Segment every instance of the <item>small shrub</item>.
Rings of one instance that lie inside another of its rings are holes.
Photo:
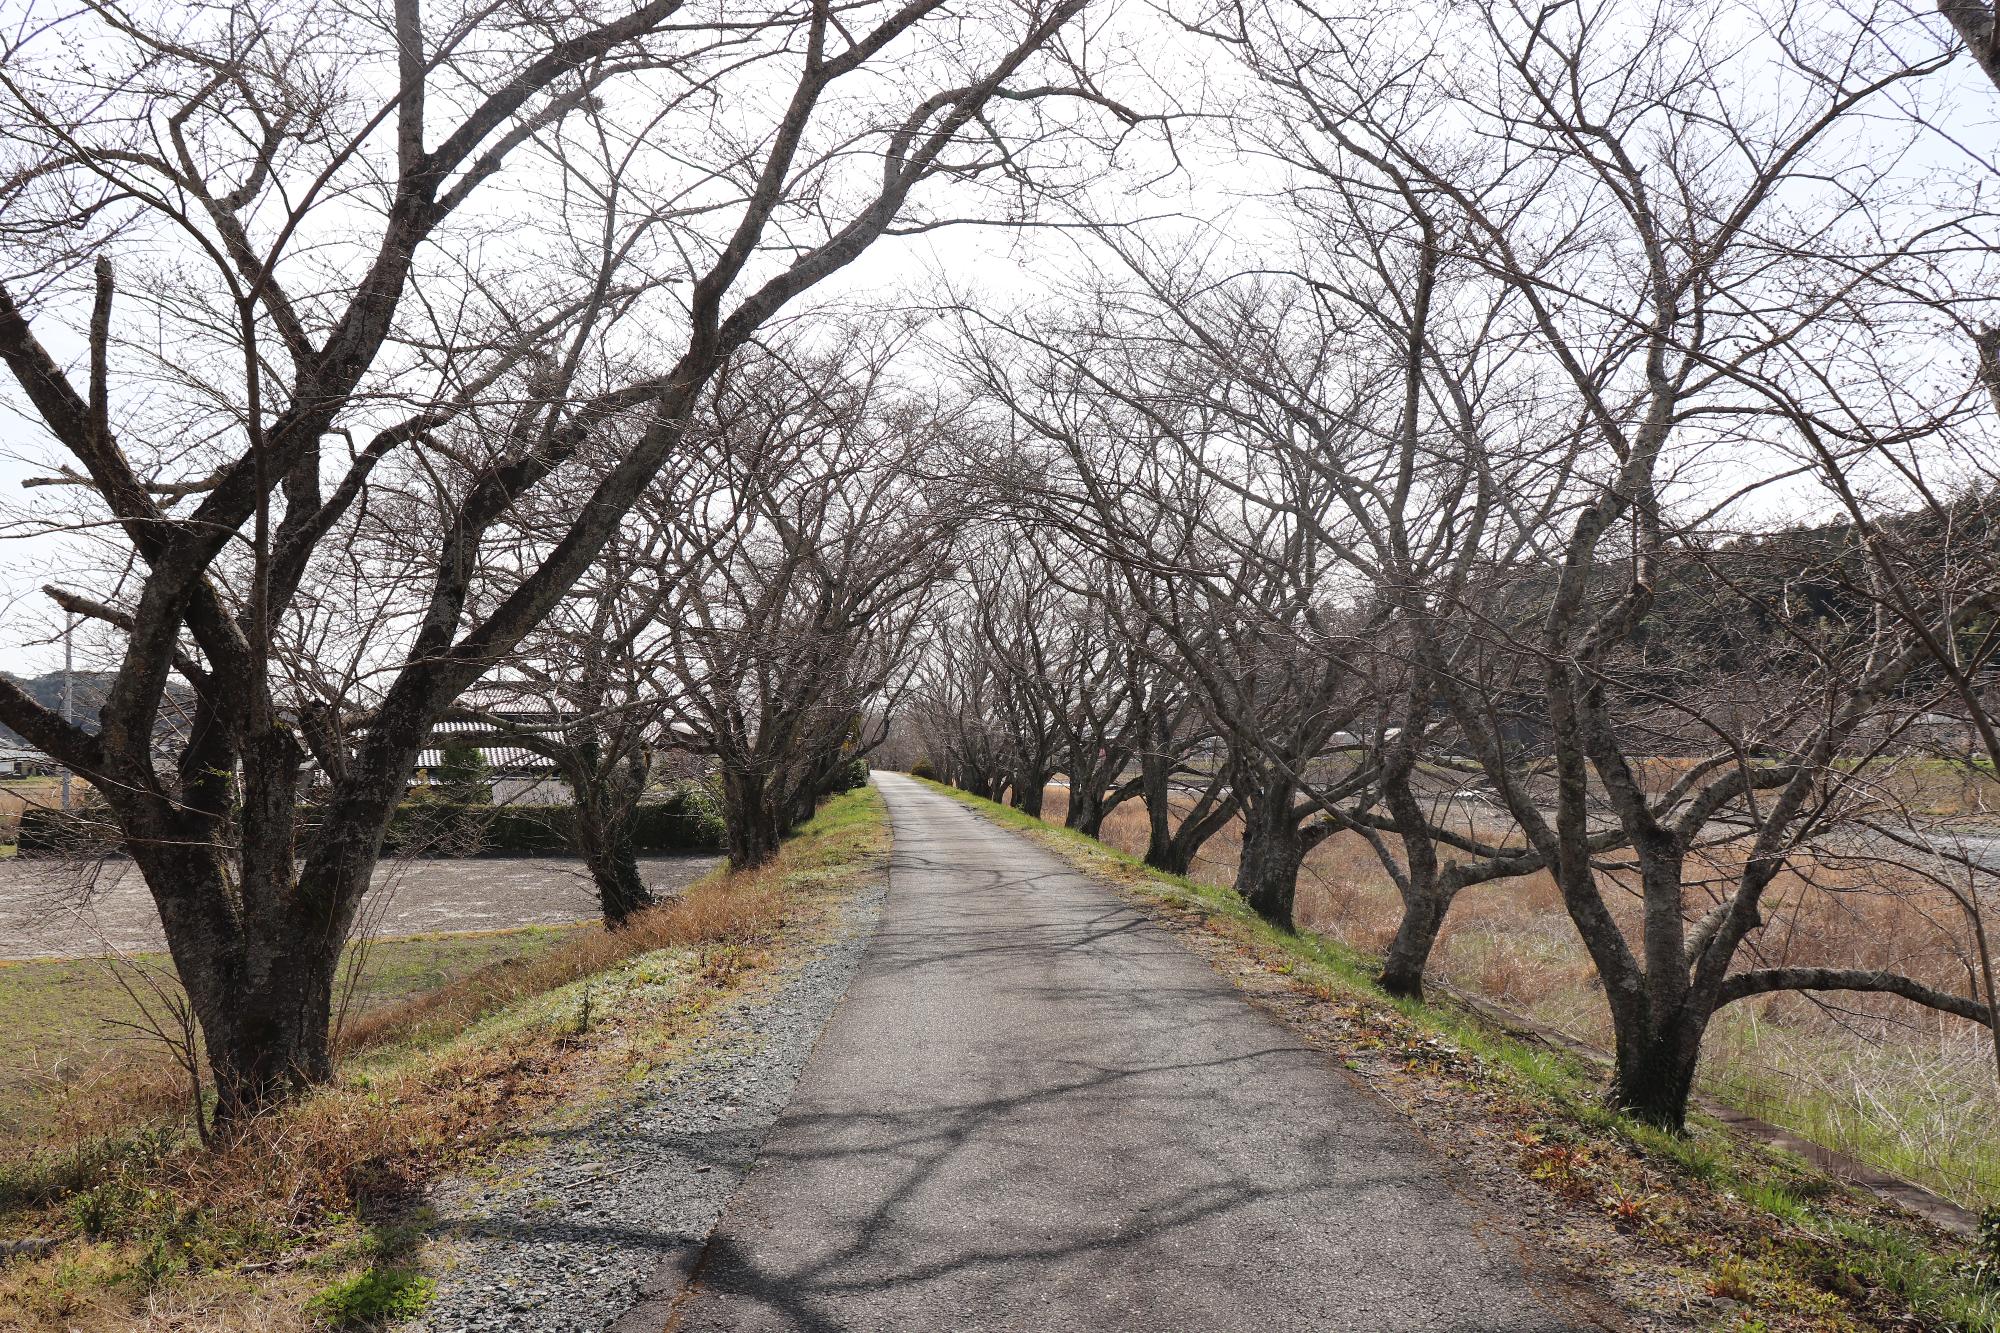
[[[836,773],[834,787],[835,792],[848,792],[864,786],[868,783],[870,770],[868,762],[864,756],[856,755],[845,761]]]
[[[439,764],[429,773],[430,782],[440,799],[456,805],[491,805],[493,771],[482,751],[468,739],[458,737],[446,741],[442,747]]]
[[[937,780],[937,773],[933,764],[927,759],[922,759],[913,764],[909,771],[912,776],[917,778],[935,781]]]
[[[727,843],[721,794],[710,781],[688,781],[677,786],[661,801],[642,804],[634,813],[633,844],[641,852],[694,851],[718,851]]]
[[[365,1327],[390,1320],[414,1317],[426,1309],[436,1294],[433,1280],[401,1268],[372,1268],[362,1273],[334,1283],[307,1301],[306,1313],[328,1326],[339,1329]]]
[[[1963,1272],[1968,1281],[1981,1290],[2000,1293],[2000,1207],[1990,1207],[1982,1211],[1977,1235],[1964,1262]]]

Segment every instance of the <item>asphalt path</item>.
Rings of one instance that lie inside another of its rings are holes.
[[[905,777],[878,774],[896,836],[888,894],[877,936],[753,1169],[719,1220],[669,1327],[681,1330],[852,1329],[1479,1330],[1483,1333],[1599,1327],[1567,1307],[1556,1284],[1536,1282],[1518,1236],[1449,1183],[1441,1160],[1371,1094],[1242,998],[1203,961],[1059,859]]]

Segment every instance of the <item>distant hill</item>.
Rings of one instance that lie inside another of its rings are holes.
[[[108,672],[77,671],[73,676],[72,716],[79,725],[93,732],[97,729],[97,717],[114,676]],[[60,711],[63,697],[63,673],[57,671],[30,678],[4,672],[0,674],[49,709]],[[9,728],[0,724],[0,743],[21,744],[27,743]]]

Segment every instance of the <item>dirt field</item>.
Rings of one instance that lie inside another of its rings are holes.
[[[383,863],[362,908],[365,934],[397,936],[435,932],[487,931],[576,921],[596,915],[595,897],[581,862],[572,858],[415,859]],[[153,902],[130,862],[114,861],[83,867],[52,860],[15,858],[0,862],[0,959],[67,957],[159,949],[164,943]],[[648,883],[659,893],[677,892],[718,863],[718,858],[703,856],[645,858],[640,865]]]

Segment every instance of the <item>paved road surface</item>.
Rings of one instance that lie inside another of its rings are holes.
[[[593,886],[580,859],[545,857],[389,860],[379,865],[363,908],[364,930],[375,935],[494,930],[528,925],[568,923],[598,914]],[[119,859],[79,866],[55,859],[17,858],[0,862],[0,959],[73,956],[164,948],[157,911],[134,865]],[[660,893],[679,891],[719,862],[709,855],[642,858],[641,871],[648,884]]]
[[[682,1330],[824,1329],[1551,1330],[1594,1326],[1530,1284],[1511,1233],[1479,1213],[1441,1178],[1438,1161],[1374,1099],[1234,993],[1205,963],[1055,858],[904,777],[877,775],[895,821],[890,890],[876,939],[752,1172],[718,1224],[672,1327]]]

